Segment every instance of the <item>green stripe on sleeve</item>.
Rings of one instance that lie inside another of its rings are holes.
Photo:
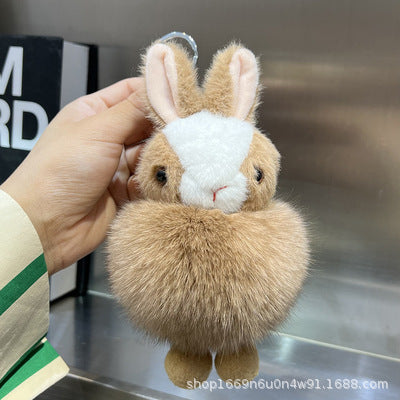
[[[14,278],[5,286],[0,290],[0,316],[27,290],[47,271],[44,255],[42,254],[33,261],[26,267]]]
[[[0,380],[0,389],[5,381],[6,382],[9,378],[11,376],[26,362],[26,360],[30,358],[32,353],[40,346],[42,341],[45,337],[45,335],[33,345],[8,371]]]
[[[18,386],[55,359],[60,356],[57,353],[47,340],[32,350],[28,357],[26,358],[24,362],[19,368],[15,370],[13,374],[6,379],[0,387],[0,399],[4,397]]]

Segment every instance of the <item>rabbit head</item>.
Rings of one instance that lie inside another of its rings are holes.
[[[240,45],[232,44],[215,55],[202,88],[198,86],[196,71],[186,51],[176,43],[155,43],[147,51],[142,68],[145,79],[149,115],[156,127],[156,131],[144,148],[135,178],[145,198],[165,202],[180,202],[186,205],[209,209],[217,208],[227,213],[262,210],[275,193],[280,156],[275,147],[268,138],[259,132],[255,126],[255,111],[258,103],[259,83],[258,63],[253,53]]]

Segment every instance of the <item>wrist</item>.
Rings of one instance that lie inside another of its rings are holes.
[[[24,211],[31,222],[40,240],[42,247],[49,276],[56,271],[56,260],[54,248],[54,243],[46,227],[45,214],[43,208],[43,203],[41,203],[39,199],[34,198],[29,195],[30,191],[28,190],[21,191],[21,185],[15,184],[12,176],[2,184],[0,188],[15,200]]]

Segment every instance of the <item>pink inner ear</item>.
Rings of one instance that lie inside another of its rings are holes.
[[[259,81],[259,76],[256,58],[252,52],[243,48],[235,52],[230,63],[229,68],[232,79],[233,89],[233,116],[242,120],[246,119],[255,101],[257,88]]]
[[[175,60],[173,51],[167,45],[158,43],[151,47],[147,54],[146,61],[146,85],[148,98],[151,105],[154,110],[166,124],[178,118],[177,106],[178,102],[178,81]]]

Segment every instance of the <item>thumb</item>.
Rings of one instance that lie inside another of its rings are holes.
[[[92,139],[101,141],[128,145],[136,143],[148,137],[152,128],[151,122],[146,118],[143,104],[140,96],[136,91],[124,100],[108,109],[100,113],[85,119],[81,122],[85,125],[85,131],[89,130]]]

